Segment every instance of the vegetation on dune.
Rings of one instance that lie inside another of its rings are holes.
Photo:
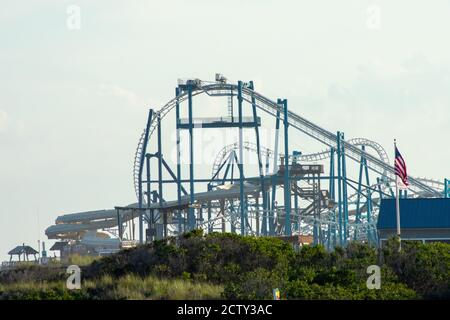
[[[218,285],[199,283],[181,279],[161,279],[151,276],[143,278],[133,275],[128,275],[118,279],[114,279],[108,275],[94,281],[84,281],[80,290],[68,290],[65,285],[65,281],[45,282],[38,282],[34,281],[5,285],[0,285],[0,300],[14,299],[27,300],[73,300],[86,299],[97,300],[101,299],[114,300],[121,300],[125,299],[138,300],[150,299],[152,300],[169,299],[173,300],[204,299],[217,299],[221,298],[223,288]]]
[[[0,285],[9,285],[25,283],[30,283],[36,281],[48,283],[49,282],[63,281],[67,277],[65,273],[65,269],[60,265],[53,264],[45,266],[35,265],[22,265],[16,268],[0,272]]]
[[[415,242],[402,242],[402,250],[400,254],[397,249],[399,245],[395,242],[391,241],[390,245],[384,248],[383,253],[386,265],[398,276],[399,280],[412,288],[422,296],[426,298],[435,299],[450,299],[450,244],[437,242],[426,244]]]
[[[58,268],[32,267],[0,274],[0,298],[67,299],[272,299],[272,288],[279,288],[283,298],[294,299],[411,299],[450,298],[450,245],[442,243],[402,243],[402,251],[398,253],[398,244],[393,238],[382,250],[360,243],[350,243],[347,247],[328,252],[323,246],[304,246],[298,252],[290,245],[278,239],[270,238],[245,237],[232,234],[213,233],[204,236],[199,229],[178,238],[172,238],[126,250],[110,256],[82,263],[82,290],[70,291],[64,288],[66,275]],[[381,289],[367,289],[367,268],[371,265],[379,265],[381,272]]]
[[[80,267],[89,265],[93,263],[95,261],[101,259],[101,257],[99,256],[84,256],[77,254],[73,254],[69,256],[66,262],[67,265],[76,265],[80,266]]]

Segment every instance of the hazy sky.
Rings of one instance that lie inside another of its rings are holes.
[[[230,80],[254,80],[258,91],[271,98],[283,97],[289,99],[289,108],[330,131],[343,130],[347,138],[364,137],[380,142],[390,153],[393,137],[397,138],[412,175],[442,179],[450,176],[450,152],[447,146],[450,133],[450,1],[296,1],[242,0],[215,1],[209,0],[175,1],[8,1],[2,0],[0,15],[0,260],[7,259],[6,252],[14,246],[24,242],[35,247],[38,237],[45,241],[43,231],[59,214],[125,205],[135,201],[132,177],[132,164],[138,138],[144,128],[148,107],[158,108],[173,97],[177,79],[192,77],[212,81],[216,72],[224,73]],[[309,152],[321,150],[322,146],[311,144],[303,149]],[[197,115],[215,115],[213,109]],[[78,8],[80,17],[78,30],[77,19]]]

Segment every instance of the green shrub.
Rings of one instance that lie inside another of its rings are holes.
[[[12,269],[8,270],[4,270],[0,272],[0,284],[11,284],[21,282],[29,282],[36,281],[47,282],[61,280],[65,278],[65,274],[66,270],[63,266],[59,265],[51,265],[47,266],[35,265],[25,265]]]
[[[309,283],[302,280],[298,279],[289,283],[286,288],[286,294],[288,299],[323,300],[377,300],[390,300],[413,299],[417,298],[416,293],[404,285],[403,284],[393,283],[382,284],[380,289],[374,289],[370,290],[366,288],[365,283],[355,284],[348,286],[335,285],[328,283],[321,285],[314,283]]]
[[[391,239],[385,246],[383,250],[383,254],[385,262],[393,271],[397,275],[399,279],[425,298],[439,298],[450,299],[450,244],[436,242],[423,244],[418,242],[414,242],[402,241],[402,250],[398,252],[398,243],[395,239]]]
[[[238,282],[231,282],[226,284],[224,290],[224,297],[227,299],[272,299],[272,289],[277,288],[284,287],[285,279],[275,271],[270,271],[262,268],[258,268],[241,276]]]
[[[271,299],[273,288],[279,288],[283,296],[292,299],[395,299],[450,298],[450,245],[442,243],[425,244],[402,242],[402,251],[398,253],[398,242],[391,240],[381,251],[364,243],[351,242],[330,252],[322,246],[304,246],[297,253],[291,245],[276,238],[266,237],[241,236],[227,233],[213,233],[205,235],[201,230],[195,230],[179,238],[171,238],[121,251],[116,254],[99,259],[95,259],[76,256],[71,257],[70,263],[82,265],[82,289],[77,291],[67,291],[64,286],[67,275],[62,265],[35,266],[22,266],[16,269],[0,272],[0,299],[180,299],[184,298]],[[381,266],[381,289],[368,290],[366,286],[367,267],[375,264]]]

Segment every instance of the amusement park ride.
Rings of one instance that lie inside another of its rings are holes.
[[[345,140],[343,132],[331,133],[288,109],[287,99],[272,100],[256,92],[253,81],[230,83],[219,73],[213,83],[196,79],[179,81],[174,98],[158,110],[151,109],[135,155],[134,170],[134,185],[138,202],[126,207],[64,215],[57,218],[56,223],[45,231],[49,238],[81,241],[86,231],[101,230],[112,231],[120,239],[133,239],[135,232],[134,220],[138,220],[138,239],[140,243],[177,235],[198,228],[208,232],[231,232],[246,235],[288,237],[307,236],[330,249],[337,245],[345,246],[349,241],[356,240],[377,244],[376,222],[381,198],[394,197],[395,172],[384,149],[376,142],[362,138]],[[238,140],[222,148],[215,158],[210,177],[196,177],[195,167],[194,132],[198,129],[238,130]],[[450,197],[450,182],[409,177],[410,186],[401,193],[401,197]],[[194,99],[203,95],[211,99],[215,97],[227,99],[227,116],[213,118],[193,118]],[[164,142],[162,125],[171,111],[175,111],[176,151],[175,169],[172,169],[163,151]],[[322,151],[306,155],[291,148],[289,136],[294,130],[318,142]],[[274,120],[268,127],[274,128],[274,150],[262,145],[259,132],[263,126],[261,113]],[[181,157],[181,133],[184,129],[188,132],[188,177],[183,179]],[[257,159],[257,174],[249,175],[243,153],[253,153]],[[243,130],[254,130],[254,141],[244,141]],[[358,169],[354,179],[349,174],[349,161]],[[181,110],[188,113],[187,119],[181,119]],[[167,199],[166,194],[177,194],[173,199]]]

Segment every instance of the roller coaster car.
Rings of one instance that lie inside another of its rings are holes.
[[[178,85],[181,90],[186,91],[190,86],[192,89],[196,89],[200,87],[201,87],[201,81],[200,79],[196,79],[180,80],[179,78],[178,83]]]

